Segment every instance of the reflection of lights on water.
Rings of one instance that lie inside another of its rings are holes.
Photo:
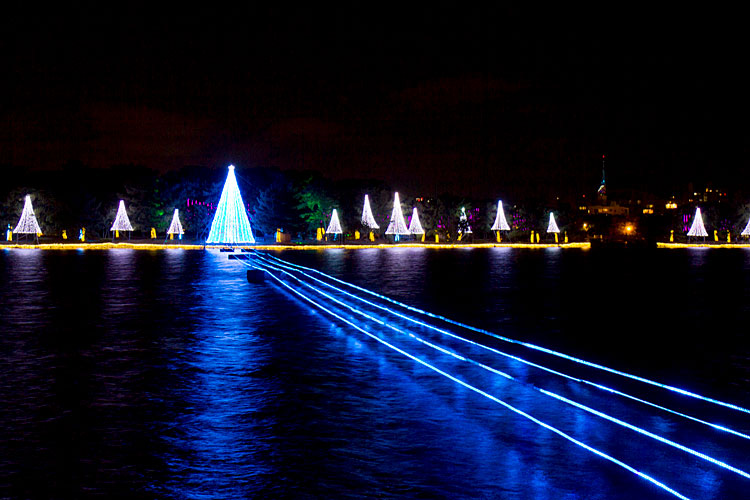
[[[615,464],[648,481],[662,489],[682,499],[687,498],[663,483],[625,463],[575,438],[561,430],[488,393],[417,357],[395,346],[336,313],[306,296],[279,278],[270,273],[270,277],[289,290],[304,300],[314,305],[334,317],[389,348],[394,350],[431,370],[480,395],[531,421],[536,424],[545,428],[571,442]]]

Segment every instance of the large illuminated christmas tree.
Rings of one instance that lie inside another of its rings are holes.
[[[697,236],[704,237],[709,236],[704,226],[702,218],[701,211],[699,207],[697,207],[694,219],[691,227],[687,234],[689,236]]]
[[[547,230],[547,233],[560,233],[560,231],[557,225],[555,220],[554,215],[551,211],[550,213],[550,217]]]
[[[411,234],[424,234],[425,232],[422,226],[418,216],[418,212],[416,207],[413,207],[412,217],[408,228]]]
[[[37,221],[30,198],[30,195],[25,195],[24,205],[21,216],[18,223],[13,232],[17,234],[30,234],[41,235],[42,233],[41,229]]]
[[[133,228],[130,222],[125,208],[124,201],[120,199],[117,213],[114,221],[110,231],[133,231]]]
[[[183,228],[181,222],[179,218],[179,209],[175,209],[173,217],[171,223],[167,232],[170,235],[175,234],[180,235],[184,234]]]
[[[395,193],[393,209],[390,220],[385,234],[402,235],[406,235],[411,234],[406,224],[402,211],[398,191]]]
[[[497,213],[496,218],[492,227],[491,228],[492,231],[510,231],[510,228],[508,224],[504,213],[502,201],[500,199],[498,202]]]
[[[228,173],[206,243],[212,244],[240,244],[255,243],[247,213],[238,187],[234,171],[235,167],[230,164]]]
[[[379,229],[379,227],[375,220],[370,206],[369,199],[368,195],[365,193],[364,204],[361,221],[363,226],[372,229]]]
[[[342,234],[342,229],[336,209],[333,209],[330,221],[327,229],[326,230],[326,234]]]

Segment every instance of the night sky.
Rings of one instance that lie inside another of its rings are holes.
[[[133,163],[166,172],[187,165],[259,167],[318,171],[331,178],[375,178],[416,196],[450,192],[472,196],[554,196],[594,192],[599,183],[601,154],[607,153],[610,189],[639,189],[667,196],[685,189],[689,182],[743,191],[748,147],[747,41],[739,12],[644,10],[628,4],[620,10],[529,9],[389,6],[375,4],[326,9],[314,4],[306,9],[226,8],[195,11],[130,7],[8,13],[1,20],[0,168],[55,169],[72,160],[96,167]]]

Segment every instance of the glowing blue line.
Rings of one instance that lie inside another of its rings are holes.
[[[750,410],[731,403],[721,401],[682,389],[591,362],[540,346],[506,337],[438,315],[402,303],[390,298],[336,278],[315,269],[287,262],[270,254],[269,257],[295,267],[313,271],[330,279],[377,297],[423,315],[434,318],[510,343],[519,345],[594,368],[678,393],[687,396],[745,413],[750,413]]]
[[[293,270],[313,280],[339,292],[403,319],[446,335],[524,364],[573,381],[589,385],[605,391],[661,410],[713,428],[717,430],[729,433],[742,438],[750,440],[750,435],[716,424],[698,418],[631,395],[596,383],[588,380],[572,376],[524,359],[498,350],[480,343],[475,342],[451,332],[417,320],[345,291],[301,271],[287,265],[268,262],[267,265],[279,266]],[[268,261],[262,255],[258,255],[264,262]]]
[[[454,376],[391,344],[323,306],[303,294],[281,280],[266,269],[247,264],[254,268],[262,270],[269,274],[274,280],[305,300],[338,319],[382,344],[457,383],[501,405],[519,415],[551,431],[577,445],[623,468],[681,499],[688,500],[690,499],[663,483],[625,463],[570,436],[563,431],[548,424],[496,397],[461,380]]]
[[[543,389],[537,389],[542,393],[605,419],[668,445],[695,456],[740,475],[750,480],[750,473],[732,466],[724,462],[680,444],[658,435],[611,416],[559,395]]]
[[[597,410],[547,390],[528,384],[531,388],[541,393],[605,419],[616,424],[695,456],[728,470],[750,479],[750,474],[715,458],[680,444]],[[300,280],[287,271],[281,269],[277,266],[267,265],[273,269],[289,276],[321,295],[357,314],[400,333],[405,334],[433,348],[460,360],[473,364],[491,372],[498,374],[512,380],[518,381],[510,375],[472,359],[457,354],[449,350],[423,340],[413,334],[386,323],[363,312],[327,294],[321,290],[307,283]]]
[[[342,301],[335,298],[310,284],[300,280],[288,272],[278,267],[271,264],[259,264],[268,266],[272,269],[283,273],[291,277],[312,290],[334,302],[372,321],[397,332],[408,336],[434,349],[460,360],[474,364],[494,373],[502,376],[510,380],[516,380],[513,376],[477,361],[460,355],[450,350],[438,345],[425,340],[410,332],[402,330],[394,326],[368,314]]]

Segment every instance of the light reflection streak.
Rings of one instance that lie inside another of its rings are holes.
[[[629,394],[594,382],[567,374],[490,347],[470,340],[446,330],[438,328],[433,325],[415,319],[374,303],[333,286],[302,271],[295,270],[305,276],[328,287],[360,301],[420,326],[428,328],[461,341],[478,347],[499,355],[572,381],[591,386],[599,389],[666,412],[713,428],[717,430],[731,434],[741,438],[750,440],[750,436],[742,432],[689,415]],[[283,266],[287,269],[293,269],[294,264],[288,264],[279,258],[273,258],[277,261],[284,262]],[[255,255],[268,262],[263,255],[255,253]]]
[[[533,416],[486,392],[470,384],[391,344],[310,298],[283,281],[267,269],[247,263],[248,266],[264,271],[278,283],[299,297],[325,312],[391,349],[399,353],[478,394],[543,427],[573,443],[611,462],[646,480],[656,486],[680,499],[689,500],[686,496],[647,474],[640,471],[632,466],[605,453],[575,438],[561,430],[540,420]]]
[[[479,333],[513,344],[522,346],[594,368],[674,392],[693,398],[742,412],[750,414],[750,409],[715,399],[639,376],[591,362],[537,345],[503,336],[453,320],[449,318],[422,310],[397,301],[385,296],[339,279],[312,268],[307,267],[287,262],[275,256],[268,256],[290,266],[314,272],[332,280],[402,307],[408,310],[452,324]]]
[[[750,473],[698,451],[629,423],[580,403],[569,399],[547,390],[538,387],[532,384],[522,384],[542,394],[552,397],[564,403],[578,408],[623,427],[709,462],[746,478],[750,480]],[[272,269],[287,275],[296,281],[335,303],[380,325],[410,337],[436,350],[460,360],[474,365],[510,380],[518,381],[515,377],[477,361],[458,354],[420,338],[412,333],[398,328],[351,306],[327,294],[321,290],[297,278],[287,271],[277,266],[265,264]]]

